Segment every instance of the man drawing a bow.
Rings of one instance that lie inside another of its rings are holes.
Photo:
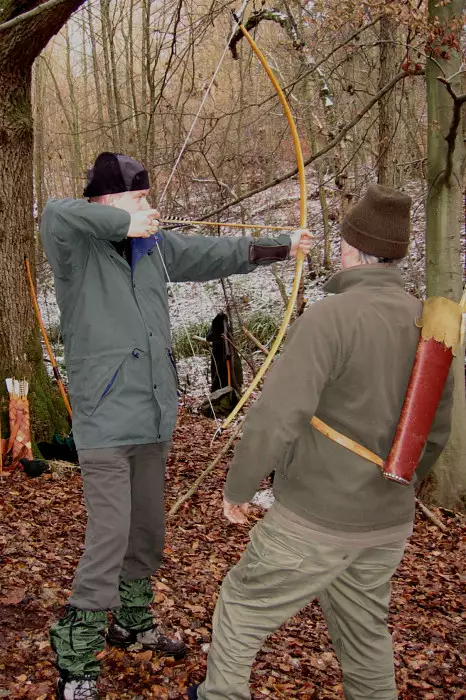
[[[310,250],[310,236],[301,230],[272,239],[189,236],[159,230],[158,213],[148,205],[149,177],[142,165],[128,156],[105,152],[97,158],[82,199],[51,200],[44,209],[41,226],[41,239],[54,274],[73,412],[73,432],[81,467],[88,518],[84,553],[78,565],[66,614],[51,628],[51,639],[60,672],[57,695],[65,700],[97,699],[98,653],[104,648],[108,609],[113,611],[113,620],[106,637],[110,644],[126,647],[136,642],[153,651],[181,658],[187,653],[184,642],[167,638],[158,631],[149,608],[153,598],[150,578],[161,565],[164,536],[164,468],[177,413],[177,382],[171,346],[166,282],[171,281],[203,281],[254,271],[258,266],[295,257],[300,246],[305,254]]]

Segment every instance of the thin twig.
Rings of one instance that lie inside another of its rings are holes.
[[[249,358],[245,355],[235,343],[230,339],[229,338],[229,342],[233,348],[241,358],[242,359],[247,363],[254,377],[257,373],[257,370],[251,357]]]
[[[441,520],[428,508],[416,497],[416,503],[424,514],[443,532],[447,532],[447,528]]]
[[[321,149],[309,157],[303,162],[306,167],[323,156],[341,142],[346,135],[385,94],[394,88],[397,83],[401,80],[410,77],[424,75],[425,71],[422,69],[408,72],[401,71],[365,105],[346,126],[341,129],[335,138],[330,141]],[[234,206],[253,196],[278,185],[294,176],[298,173],[297,166],[283,175],[251,190],[218,208],[203,215],[206,218],[216,215]]]
[[[260,351],[266,356],[270,353],[269,352],[267,348],[248,330],[246,326],[242,325],[242,330],[246,337],[253,342]]]
[[[233,442],[238,435],[242,426],[242,421],[240,421],[231,435],[227,443],[209,466],[204,470],[196,480],[191,488],[173,505],[168,514],[168,518],[172,518],[183,504],[195,493],[200,484],[215,468],[231,447]]]
[[[271,267],[272,273],[277,284],[285,309],[288,307],[289,299],[286,290],[285,285],[278,272],[277,265],[275,262]]]

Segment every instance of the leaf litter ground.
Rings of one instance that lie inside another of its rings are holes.
[[[85,518],[80,474],[69,470],[65,473],[52,473],[33,480],[20,473],[1,478],[0,529],[0,698],[47,700],[54,697],[55,670],[47,630],[63,611],[77,563],[83,549]],[[137,648],[125,652],[107,648],[102,655],[101,695],[108,700],[126,700],[144,698],[175,700],[185,698],[186,685],[203,679],[211,628],[211,619],[220,584],[227,570],[238,560],[247,542],[247,528],[227,524],[221,513],[221,494],[228,463],[226,459],[201,485],[194,497],[168,522],[164,564],[154,582],[154,614],[163,630],[181,635],[190,646],[187,660],[178,663]],[[466,697],[466,613],[464,564],[466,549],[466,521],[458,515],[436,511],[449,528],[445,534],[418,513],[415,530],[394,580],[389,622],[393,633],[400,700],[445,698],[456,700]],[[269,638],[257,658],[251,680],[252,698],[328,700],[342,698],[341,676],[318,605],[314,602]],[[210,446],[214,423],[183,408],[181,412],[167,469],[166,503],[168,509],[190,485],[220,449],[227,436]],[[251,522],[262,516],[263,509],[254,507]]]

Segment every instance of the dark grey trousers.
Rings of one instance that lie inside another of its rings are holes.
[[[71,605],[82,610],[102,610],[115,609],[120,606],[119,577],[129,581],[151,576],[161,565],[165,531],[164,496],[165,464],[171,442],[160,443],[79,450],[79,457],[83,480],[84,494],[88,517],[85,541],[85,550],[77,568],[70,600]]]

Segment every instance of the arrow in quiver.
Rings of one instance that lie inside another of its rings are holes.
[[[24,380],[19,381],[13,378],[7,378],[6,383],[10,398],[9,403],[9,413],[10,435],[4,454],[4,458],[5,464],[9,470],[15,469],[19,464],[21,459],[25,458],[29,460],[33,458],[31,443],[30,424],[29,403],[27,398],[28,390],[28,383]]]

